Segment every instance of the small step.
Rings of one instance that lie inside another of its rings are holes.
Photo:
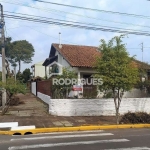
[[[30,125],[32,126],[23,126],[13,127],[12,126],[11,131],[21,130],[34,129],[36,128],[35,125]]]
[[[18,122],[3,122],[5,123],[0,123],[0,128],[7,128],[18,127]]]

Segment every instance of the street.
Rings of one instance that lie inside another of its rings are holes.
[[[88,131],[71,132],[63,133],[49,133],[45,134],[29,135],[20,136],[18,135],[12,136],[0,135],[0,150],[21,150],[19,149],[26,150],[24,149],[30,150],[34,149],[35,150],[67,150],[65,149],[70,150],[68,149],[75,150],[115,150],[113,149],[122,150],[150,150],[150,129],[120,129],[118,130],[110,130]]]

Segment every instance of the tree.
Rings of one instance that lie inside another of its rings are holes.
[[[32,62],[32,58],[34,55],[34,49],[32,45],[32,43],[31,45],[28,41],[24,40],[19,40],[21,41],[15,41],[11,43],[11,49],[9,50],[10,52],[9,51],[10,57],[9,55],[9,60],[11,64],[15,64],[18,63],[19,69],[18,73],[19,71],[20,73],[21,67],[21,61],[23,61],[25,63],[30,63]]]
[[[33,73],[31,73],[29,68],[27,69],[26,69],[22,72],[24,73],[19,73],[18,71],[17,76],[17,78],[18,80],[24,82],[22,83],[27,83],[27,81],[31,78],[31,74]]]
[[[21,61],[25,62],[23,63],[28,63],[32,62],[32,58],[34,55],[34,49],[32,45],[28,41],[24,40],[11,42],[12,41],[11,37],[7,37],[6,39],[5,37],[5,50],[6,60],[5,58],[6,65],[7,75],[10,76],[11,72],[10,73],[9,61],[13,67],[15,67],[18,65],[15,63],[18,63],[19,67],[19,71],[17,72],[20,72],[21,68]],[[1,53],[2,45],[0,42],[0,55]]]
[[[74,84],[70,83],[66,85],[64,84],[53,84],[52,88],[53,92],[53,98],[66,98],[71,90],[73,85]],[[57,80],[61,79],[65,80],[66,79],[77,79],[77,75],[76,75],[75,71],[70,71],[69,68],[63,68],[63,72],[62,75],[59,75],[51,78],[52,80],[55,79],[59,79]]]
[[[26,94],[24,93],[26,93],[26,89],[24,84],[23,84],[19,81],[15,81],[14,78],[7,78],[6,83],[2,83],[4,82],[0,81],[0,87],[6,89],[7,97],[8,97],[7,101],[5,105],[5,110],[4,108],[2,114],[5,114],[6,113],[8,109],[13,96],[18,93]]]
[[[116,113],[116,120],[118,125],[119,123],[119,110],[122,98],[125,91],[128,91],[132,89],[137,82],[139,78],[138,75],[138,71],[137,67],[133,61],[133,57],[129,57],[129,55],[127,52],[124,44],[122,44],[122,38],[124,37],[122,34],[121,36],[117,36],[113,38],[107,43],[102,38],[101,43],[99,49],[101,53],[101,57],[99,58],[97,58],[95,65],[97,71],[97,75],[95,75],[103,80],[103,85],[99,85],[99,89],[102,91],[109,91],[111,90],[113,94],[115,107]]]

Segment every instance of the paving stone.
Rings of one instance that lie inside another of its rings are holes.
[[[86,123],[86,121],[84,120],[77,120],[77,122],[82,123]]]
[[[63,125],[67,127],[72,126],[74,125],[70,122],[68,121],[60,121]]]
[[[57,127],[58,126],[64,126],[62,122],[57,121],[53,121],[55,122],[51,122]]]
[[[18,115],[18,111],[9,111],[9,114]]]

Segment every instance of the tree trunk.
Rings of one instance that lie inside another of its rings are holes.
[[[7,59],[5,59],[5,61],[6,65],[5,65],[7,73],[8,76],[11,77],[10,66],[9,68],[9,63]]]
[[[118,104],[117,101],[118,103],[117,99],[118,101],[117,97],[114,97],[115,108],[116,112],[116,123],[119,124],[119,113]]]
[[[119,109],[117,109],[116,112],[116,120],[117,126],[119,124],[119,120],[120,118],[119,113]]]
[[[119,110],[121,102],[122,96],[123,96],[123,92],[120,92],[120,90],[117,90],[117,92],[115,91],[113,91],[114,96],[114,100],[116,113],[116,122],[118,126],[119,122],[119,118],[120,118],[119,114]]]
[[[19,59],[18,63],[19,67],[18,73],[20,73],[21,67],[21,61]]]

